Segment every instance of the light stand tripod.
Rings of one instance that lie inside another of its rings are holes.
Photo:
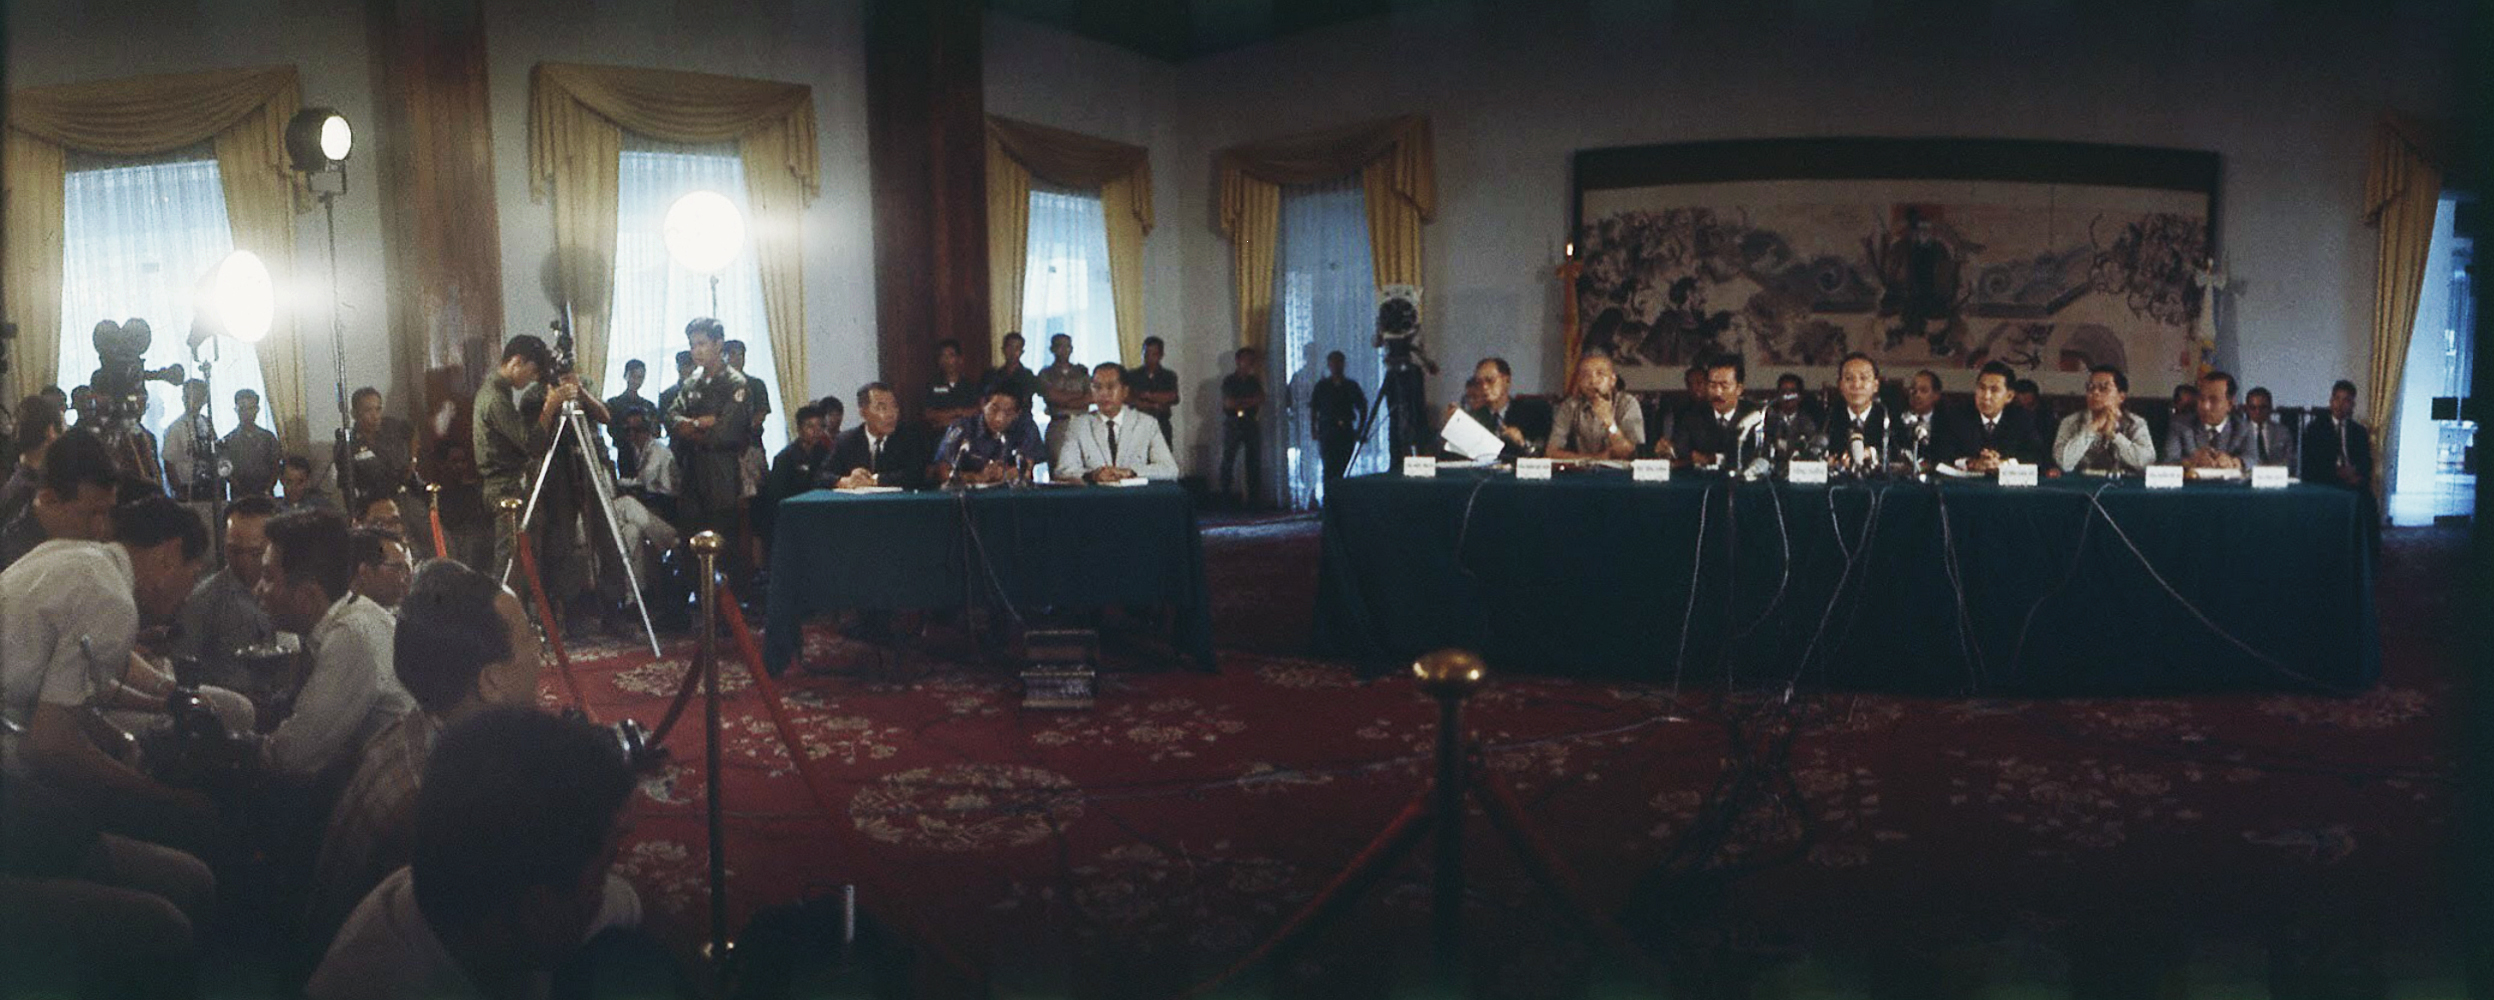
[[[348,392],[344,340],[342,303],[338,280],[335,199],[347,191],[347,176],[342,163],[333,163],[328,169],[338,175],[340,182],[337,191],[318,191],[317,196],[323,208],[326,222],[328,268],[331,288],[332,322],[332,341],[336,399],[339,420],[333,455],[348,455],[351,460],[342,464],[333,462],[338,483],[338,498],[343,504],[354,499],[354,479],[349,444],[353,421]]]

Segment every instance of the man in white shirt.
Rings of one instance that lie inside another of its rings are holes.
[[[2086,409],[2062,419],[2052,450],[2059,467],[2066,471],[2099,474],[2138,474],[2155,461],[2156,450],[2144,420],[2125,411],[2128,381],[2119,368],[2108,364],[2092,367],[2086,383]]]
[[[267,524],[268,549],[256,595],[278,628],[304,635],[304,653],[312,663],[291,715],[270,735],[263,749],[263,764],[273,775],[300,785],[316,782],[333,768],[351,767],[367,739],[413,708],[413,702],[392,675],[391,654],[395,620],[385,608],[349,590],[354,568],[345,518],[330,511],[304,510],[282,515]]]
[[[183,386],[184,413],[167,424],[162,436],[161,456],[165,469],[165,480],[175,499],[203,503],[222,498],[214,495],[216,435],[211,421],[203,411],[209,397],[207,383],[194,379]]]
[[[257,695],[263,695],[274,678],[250,675],[236,652],[275,639],[275,627],[253,592],[259,580],[267,548],[266,524],[276,515],[276,502],[267,496],[251,495],[240,498],[227,508],[224,566],[197,583],[180,611],[173,649],[175,658],[196,660],[212,682]]]
[[[1174,481],[1180,472],[1155,419],[1126,405],[1129,390],[1124,383],[1124,368],[1116,362],[1105,362],[1092,368],[1092,401],[1096,410],[1074,417],[1052,460],[1058,481],[1108,484],[1130,479]]]
[[[304,991],[309,998],[543,997],[550,987],[551,973],[603,930],[633,928],[641,922],[641,906],[630,885],[607,873],[628,827],[626,809],[635,781],[612,735],[590,724],[515,706],[485,710],[448,728],[433,746],[416,797],[413,848],[409,865],[390,875],[352,911]]]
[[[413,578],[413,564],[403,540],[395,533],[375,527],[357,527],[350,532],[350,550],[353,569],[349,591],[395,613],[411,587]]]

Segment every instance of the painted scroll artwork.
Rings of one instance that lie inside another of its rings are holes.
[[[1890,371],[1972,369],[1996,359],[2050,382],[2102,362],[2121,366],[2143,385],[2174,381],[2197,368],[2210,347],[2200,313],[2211,200],[2206,192],[2085,184],[1985,180],[1767,179],[1580,189],[1582,346],[1612,353],[1633,386],[1677,386],[1679,369],[1717,351],[1743,354],[1751,369],[1833,367],[1849,351],[1867,352]]]

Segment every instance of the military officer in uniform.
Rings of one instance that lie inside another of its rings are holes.
[[[744,376],[725,362],[723,325],[716,318],[702,317],[690,321],[685,332],[697,371],[683,383],[664,419],[671,431],[679,480],[678,509],[686,537],[708,529],[722,535],[731,564],[730,579],[743,582],[748,575],[746,538],[742,537],[740,513],[743,503],[741,458],[753,439],[753,393]]]

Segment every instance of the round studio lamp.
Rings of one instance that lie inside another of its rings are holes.
[[[662,227],[665,244],[672,258],[687,269],[698,274],[714,275],[724,270],[740,252],[745,239],[744,220],[734,203],[719,193],[704,190],[688,193],[677,200],[666,213]]]
[[[286,129],[286,146],[295,170],[308,173],[329,169],[345,162],[352,152],[352,130],[346,119],[333,108],[313,107],[298,111],[290,120]]]
[[[257,255],[247,250],[237,250],[228,255],[217,267],[211,280],[208,306],[226,334],[246,344],[256,344],[265,338],[273,325],[275,302],[272,279],[265,265]]]
[[[1422,692],[1435,696],[1468,697],[1484,683],[1487,673],[1485,664],[1478,655],[1469,650],[1450,648],[1424,654],[1411,665],[1414,677]]]

